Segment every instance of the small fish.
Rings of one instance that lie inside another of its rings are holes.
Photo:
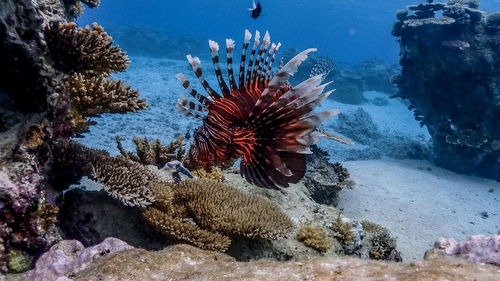
[[[326,57],[321,57],[316,62],[311,70],[309,78],[316,76],[317,75],[323,74],[323,79],[327,79],[326,78],[330,72],[334,70],[334,64],[332,60],[330,58]]]
[[[251,17],[256,20],[260,15],[262,11],[262,8],[259,1],[258,1],[256,5],[254,0],[253,1],[253,3],[252,8],[248,8],[249,11],[251,11]]]
[[[450,41],[443,41],[440,43],[444,46],[453,48],[457,48],[461,50],[462,50],[465,48],[469,48],[470,46],[470,44],[468,42],[459,40],[454,40]]]

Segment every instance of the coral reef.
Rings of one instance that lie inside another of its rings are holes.
[[[135,112],[139,110],[145,109],[149,106],[145,103],[145,99],[138,99],[139,94],[137,90],[130,90],[131,86],[126,84],[122,81],[109,78],[105,75],[89,76],[79,73],[75,73],[65,82],[65,86],[71,99],[72,104],[74,109],[84,116],[93,116],[105,113],[118,113]]]
[[[82,179],[81,183],[83,186],[71,190],[64,193],[64,202],[60,209],[58,217],[58,225],[62,232],[63,239],[75,239],[81,242],[86,247],[101,243],[107,237],[115,237],[124,241],[133,246],[146,249],[159,250],[168,245],[168,241],[143,219],[140,208],[132,208],[124,205],[119,201],[112,198],[104,190],[95,191],[93,187],[94,183],[90,180],[86,179]],[[84,190],[83,187],[86,187],[91,190]]]
[[[356,234],[354,233],[352,229],[353,229],[352,223],[348,221],[344,221],[339,215],[332,225],[331,228],[334,232],[334,237],[339,240],[344,244],[346,245],[350,245],[354,244],[354,239],[356,238]]]
[[[239,280],[261,280],[265,281],[286,280],[372,280],[378,277],[389,280],[478,280],[493,281],[498,274],[498,268],[491,265],[483,265],[475,264],[459,258],[442,257],[405,264],[384,262],[349,258],[324,257],[283,262],[271,260],[240,262],[225,254],[199,249],[189,245],[173,245],[161,251],[148,251],[141,249],[134,249],[108,254],[101,258],[96,257],[94,261],[81,269],[75,268],[73,272],[66,272],[55,275],[48,275],[50,279],[82,281],[87,280],[128,280],[132,281],[151,280]],[[35,270],[41,273],[50,273],[54,271],[40,264]],[[45,276],[40,274],[40,280]],[[66,260],[65,256],[60,260]]]
[[[220,182],[222,182],[224,178],[223,174],[221,169],[217,168],[211,168],[213,169],[209,172],[208,173],[205,169],[199,168],[201,169],[194,170],[192,173],[192,175],[199,178],[203,178],[210,179]]]
[[[299,230],[296,237],[299,241],[301,241],[306,245],[315,249],[321,252],[325,252],[332,246],[332,242],[330,238],[328,238],[327,234],[324,230],[319,227],[311,225],[310,222],[304,224]]]
[[[247,194],[237,189],[222,183],[206,179],[199,179],[195,180],[186,180],[173,185],[160,184],[150,186],[156,200],[151,207],[146,208],[143,213],[146,220],[164,234],[169,237],[190,243],[202,248],[221,251],[225,251],[231,242],[230,237],[241,236],[251,238],[277,239],[285,236],[294,226],[288,217],[281,211],[279,207],[261,196]]]
[[[467,260],[476,262],[492,264],[500,266],[500,230],[498,234],[488,237],[481,235],[477,235],[471,236],[467,241],[457,242],[452,238],[440,238],[435,244],[435,248],[439,249],[443,249],[445,254],[450,256],[461,255],[467,256]]]
[[[10,70],[0,75],[0,105],[1,125],[0,162],[2,167],[0,173],[0,233],[1,245],[0,268],[2,272],[8,270],[7,264],[13,265],[10,271],[23,269],[20,257],[34,257],[61,239],[59,228],[55,226],[58,209],[56,203],[58,192],[90,170],[87,160],[101,153],[95,152],[88,154],[86,149],[69,144],[65,140],[87,129],[91,123],[83,117],[102,112],[123,112],[145,108],[143,100],[137,99],[137,93],[124,86],[122,82],[100,79],[111,72],[124,71],[129,64],[124,52],[112,44],[111,38],[96,24],[93,28],[77,29],[75,24],[66,22],[83,11],[82,2],[69,0],[40,1],[17,1],[7,0],[0,3],[0,60],[3,68]],[[91,90],[85,94],[69,88],[73,74],[73,83],[84,74],[87,81],[102,81],[103,90],[119,96],[111,98],[99,88],[97,98]],[[87,7],[96,7],[100,1],[85,0]],[[76,156],[64,153],[83,152]],[[65,164],[78,164],[71,167]],[[99,112],[92,112],[96,107]]]
[[[164,167],[166,163],[176,160],[179,161],[183,161],[185,157],[185,144],[183,141],[186,137],[181,135],[165,147],[162,145],[159,139],[157,139],[150,143],[147,138],[141,139],[137,137],[132,138],[136,148],[136,154],[126,151],[122,146],[120,137],[116,136],[117,147],[123,157],[144,165],[154,165],[160,168]]]
[[[385,260],[402,261],[400,254],[396,249],[396,238],[391,237],[390,233],[388,229],[382,226],[369,221],[363,220],[361,223],[364,233],[363,242],[366,246],[364,247],[367,252],[368,250],[369,258],[377,260]]]
[[[91,176],[103,185],[105,190],[113,197],[118,199],[124,204],[128,206],[140,206],[142,207],[150,205],[155,199],[150,189],[148,188],[151,182],[157,181],[156,175],[140,164],[127,159],[107,157],[95,162],[91,164],[92,168]]]
[[[88,25],[83,28],[77,28],[77,24],[73,22],[67,23],[63,23],[53,22],[44,32],[48,48],[55,63],[55,67],[67,73],[73,73],[75,72],[87,74],[111,73],[124,71],[128,67],[130,62],[125,53],[117,46],[113,46],[112,38],[105,32],[103,28],[96,23],[92,23],[92,30]]]
[[[107,238],[101,243],[92,247],[86,248],[78,241],[74,240],[64,240],[51,247],[49,251],[43,254],[37,261],[34,269],[27,273],[25,280],[28,281],[55,280],[70,280],[68,279],[58,279],[69,273],[80,271],[84,269],[97,260],[113,254],[113,253],[130,249],[133,249],[133,247],[118,239],[114,238]]]
[[[361,104],[367,101],[363,94],[365,90],[365,83],[362,76],[356,72],[352,70],[345,69],[341,69],[334,72],[334,76],[335,86],[336,91],[331,95],[331,98],[337,101],[348,104]]]
[[[428,160],[432,159],[431,143],[425,135],[421,134],[415,136],[403,135],[395,132],[390,129],[382,129],[377,126],[368,112],[362,108],[341,113],[336,121],[327,127],[353,140],[357,145],[349,149],[349,153],[347,158],[340,158],[340,160],[353,160],[376,159],[386,156],[398,159],[423,159]]]
[[[402,69],[401,75],[393,78],[399,89],[395,96],[408,100],[416,118],[421,124],[426,126],[432,138],[436,164],[445,168],[464,173],[473,173],[500,180],[500,151],[494,144],[500,137],[500,128],[497,123],[500,118],[499,102],[500,66],[500,32],[497,13],[489,13],[477,9],[479,5],[478,1],[458,1],[436,2],[407,6],[412,13],[397,12],[398,22],[394,23],[393,35],[397,36],[401,47],[400,62]],[[442,17],[437,17],[437,11],[442,11]]]
[[[335,131],[340,133],[348,137],[354,141],[358,143],[364,144],[368,144],[379,139],[382,136],[378,129],[377,125],[373,121],[370,115],[366,111],[359,107],[355,112],[351,114],[341,113],[338,115],[338,119],[335,126]]]
[[[316,146],[313,146],[312,150],[313,154],[307,157],[307,169],[304,178],[304,184],[310,193],[313,200],[318,203],[331,205],[335,206],[337,204],[338,194],[342,188],[351,188],[354,186],[354,182],[350,180],[348,171],[339,163],[330,164],[327,153]]]

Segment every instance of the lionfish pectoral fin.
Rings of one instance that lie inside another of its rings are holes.
[[[271,80],[268,86],[271,90],[278,89],[287,83],[290,76],[293,76],[297,71],[301,63],[307,59],[309,53],[318,50],[315,48],[309,48],[296,55],[277,72],[275,77]]]
[[[354,144],[354,142],[348,139],[332,133],[326,131],[322,133],[325,134],[327,139],[333,140],[341,143],[353,146]]]

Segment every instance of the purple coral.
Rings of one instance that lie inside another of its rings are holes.
[[[500,229],[498,234],[490,237],[486,237],[482,235],[477,235],[471,236],[467,241],[457,242],[452,238],[440,238],[435,244],[435,248],[444,249],[445,254],[450,256],[463,255],[467,255],[468,260],[476,262],[492,264],[500,266]]]
[[[120,251],[131,249],[134,248],[123,241],[116,238],[106,238],[104,241],[97,245],[88,248],[84,248],[83,244],[76,240],[64,240],[55,245],[47,252],[42,255],[35,264],[35,268],[27,273],[25,281],[54,280],[71,280],[64,276],[65,274],[79,271],[91,264],[94,259]]]
[[[25,212],[30,203],[38,196],[38,190],[40,183],[43,178],[40,174],[40,170],[37,163],[31,160],[31,163],[18,163],[9,169],[0,170],[0,186],[2,187],[0,191],[0,198],[2,207],[9,203],[15,211],[20,213]]]

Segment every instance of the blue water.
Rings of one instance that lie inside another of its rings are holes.
[[[137,25],[163,29],[174,35],[195,35],[220,42],[227,38],[232,38],[241,42],[244,29],[265,31],[267,28],[271,33],[271,40],[284,42],[284,48],[293,47],[300,49],[316,47],[322,55],[327,55],[337,62],[357,63],[376,57],[383,59],[390,63],[397,63],[399,49],[394,37],[390,34],[396,11],[408,5],[421,3],[425,1],[391,0],[376,1],[370,0],[314,0],[260,1],[263,8],[261,17],[256,20],[252,19],[247,9],[252,5],[251,0],[219,0],[215,1],[201,0],[104,0],[98,9],[86,9],[83,16],[78,19],[79,24],[89,24],[96,21],[105,27],[109,25]],[[483,0],[480,8],[490,11],[500,11],[500,0]]]

